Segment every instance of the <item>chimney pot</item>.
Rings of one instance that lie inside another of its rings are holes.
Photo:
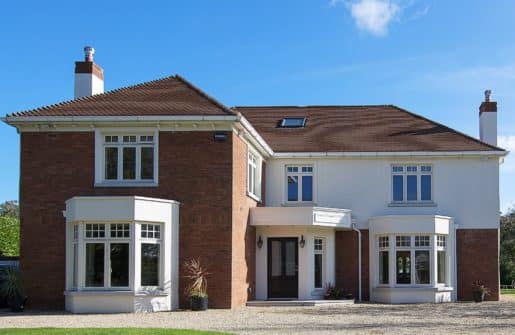
[[[94,48],[90,46],[86,46],[85,48],[84,46],[85,60],[87,62],[93,62],[93,58],[95,51],[95,49]]]
[[[485,90],[484,95],[485,93],[485,102],[490,102],[490,99],[492,92],[490,89],[486,89],[488,90]]]

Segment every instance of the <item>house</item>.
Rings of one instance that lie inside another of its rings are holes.
[[[180,76],[173,76],[103,93],[104,70],[93,61],[93,49],[87,47],[84,61],[75,62],[75,100],[8,115],[3,121],[17,128],[20,135],[21,268],[32,307],[63,308],[73,312],[119,312],[171,310],[189,306],[184,293],[183,263],[197,257],[211,272],[208,282],[210,307],[227,308],[241,306],[251,300],[282,299],[320,299],[328,282],[342,288],[358,299],[390,303],[443,302],[472,299],[471,282],[481,280],[493,291],[489,298],[499,300],[499,165],[508,153],[497,146],[497,107],[488,90],[479,108],[480,140],[395,106],[273,106],[228,108]]]

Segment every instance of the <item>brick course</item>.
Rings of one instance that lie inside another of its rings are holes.
[[[359,296],[358,277],[358,233],[354,231],[335,231],[335,266],[336,286],[352,293],[357,300]],[[361,230],[362,238],[362,282],[362,301],[369,301],[369,245],[368,230]]]
[[[193,257],[199,257],[212,273],[208,280],[209,302],[211,307],[231,307],[232,251],[233,206],[232,191],[233,167],[232,132],[227,132],[227,142],[213,142],[213,132],[159,132],[159,187],[137,188],[94,188],[94,134],[90,132],[61,133],[21,133],[21,168],[20,191],[21,213],[21,267],[26,279],[25,285],[31,308],[64,308],[65,250],[65,221],[61,211],[65,209],[65,200],[75,196],[116,195],[136,195],[178,200],[181,204],[179,228],[181,269],[184,261]],[[187,307],[187,300],[184,296],[185,280],[181,276],[180,281],[181,307]]]
[[[476,280],[481,280],[492,292],[485,298],[488,300],[499,301],[499,229],[458,229],[456,234],[457,242],[457,279],[458,289],[457,296],[458,300],[467,301],[473,300],[472,293],[472,282]]]

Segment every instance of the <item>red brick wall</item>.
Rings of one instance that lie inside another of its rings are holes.
[[[499,300],[499,258],[498,254],[499,250],[499,229],[459,229],[457,232],[457,268],[458,300],[468,301],[472,300],[472,282],[476,280],[482,280],[492,293],[486,299],[495,301]]]
[[[335,266],[336,286],[352,293],[357,300],[359,296],[358,277],[358,233],[354,231],[335,231]],[[362,286],[362,300],[369,301],[369,247],[368,230],[362,230]]]
[[[235,134],[233,134],[233,182],[232,186],[233,194],[233,219],[232,242],[232,307],[236,307],[244,305],[249,299],[253,299],[255,287],[255,228],[249,225],[249,209],[256,206],[257,202],[249,197],[246,192],[247,176],[247,145]]]
[[[64,308],[65,250],[65,221],[61,211],[65,209],[65,200],[75,196],[110,195],[138,195],[177,200],[181,202],[179,230],[180,246],[180,264],[193,257],[199,257],[212,273],[208,281],[209,302],[211,307],[231,307],[232,205],[232,132],[227,132],[227,142],[213,142],[213,132],[161,132],[159,138],[159,188],[94,188],[94,134],[90,132],[74,133],[21,133],[21,169],[20,190],[21,212],[21,265],[25,278],[25,286],[31,308]],[[187,301],[183,295],[185,280],[181,276],[180,281],[181,307],[187,307]]]

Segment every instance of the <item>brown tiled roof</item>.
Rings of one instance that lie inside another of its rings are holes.
[[[244,115],[275,152],[395,152],[418,151],[485,151],[503,150],[492,146],[440,124],[392,105],[379,105],[375,106],[315,106],[297,107],[281,106],[259,107],[236,107],[232,109]],[[278,127],[280,120],[286,117],[307,117],[305,128],[282,128]]]
[[[23,112],[15,113],[9,116],[136,116],[189,115],[223,115],[234,114],[231,110],[190,83],[182,77],[176,75],[110,91],[105,93],[64,102]]]

